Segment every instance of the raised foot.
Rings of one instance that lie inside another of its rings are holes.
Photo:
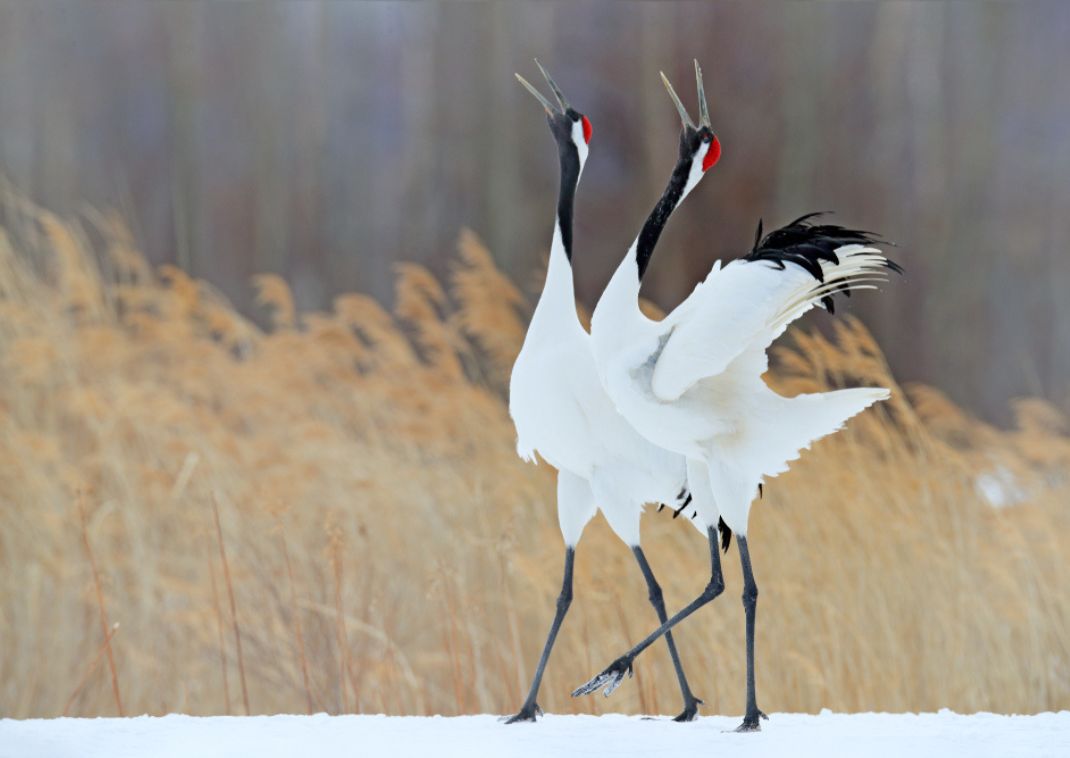
[[[506,724],[510,724],[524,722],[535,722],[538,716],[543,716],[543,711],[537,703],[525,704],[518,713],[510,717],[504,717],[501,719]]]
[[[693,701],[686,703],[683,711],[678,715],[672,719],[674,722],[683,723],[692,721],[696,719],[698,715],[698,705],[703,704],[702,700],[694,697]]]
[[[758,709],[754,714],[747,714],[744,718],[743,723],[734,731],[739,733],[748,732],[756,732],[761,730],[760,725],[760,719],[768,720],[768,716]]]
[[[626,674],[629,678],[635,675],[632,667],[633,659],[627,656],[623,656],[615,661],[602,672],[572,692],[573,697],[591,694],[604,687],[603,693],[607,698],[620,686]]]

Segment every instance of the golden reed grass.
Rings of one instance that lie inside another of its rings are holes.
[[[0,236],[0,655],[0,713],[6,716],[112,715],[122,701],[127,713],[359,711],[397,714],[510,712],[519,706],[551,618],[561,563],[552,470],[519,462],[503,395],[531,302],[501,273],[473,234],[464,233],[448,283],[413,265],[399,267],[395,312],[358,293],[338,297],[329,312],[298,312],[284,280],[267,274],[254,280],[273,325],[264,330],[235,311],[216,291],[173,267],[151,268],[115,217],[96,214],[64,221],[8,193]],[[774,383],[787,393],[865,382],[895,387],[895,398],[803,456],[790,473],[769,483],[752,516],[752,542],[761,595],[757,642],[759,695],[766,711],[961,709],[1027,712],[1070,707],[1070,508],[1070,440],[1064,415],[1037,399],[1017,403],[1018,427],[1002,432],[976,420],[929,387],[898,388],[870,336],[859,323],[841,318],[830,337],[796,331],[790,346],[778,348]],[[660,645],[638,662],[636,677],[611,698],[571,699],[567,693],[653,627],[654,615],[633,558],[598,518],[590,525],[577,557],[576,599],[544,682],[541,705],[553,712],[676,712],[678,694],[668,657]],[[738,562],[734,549],[726,559],[728,592],[677,631],[683,660],[707,713],[739,713],[744,703],[744,650]],[[706,582],[706,549],[697,532],[665,512],[645,518],[647,551],[673,609],[693,597]],[[100,661],[114,657],[115,683]]]

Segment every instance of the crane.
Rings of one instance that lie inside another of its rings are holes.
[[[746,630],[747,686],[746,711],[739,731],[757,731],[764,715],[757,706],[754,679],[754,630],[758,590],[753,574],[747,537],[750,507],[765,477],[780,475],[811,443],[841,428],[848,419],[891,394],[884,388],[854,388],[786,398],[771,390],[760,377],[768,368],[766,349],[792,322],[817,305],[833,311],[833,294],[875,288],[888,270],[902,271],[875,247],[875,234],[812,221],[818,214],[808,214],[764,236],[760,221],[751,252],[723,266],[718,260],[704,281],[662,321],[653,321],[642,314],[637,301],[641,279],[667,220],[721,152],[712,134],[698,62],[700,124],[694,124],[663,73],[662,78],[680,114],[683,127],[678,160],[664,192],[605,289],[592,318],[592,338],[599,375],[616,408],[648,441],[686,457],[688,481],[699,516],[708,524],[722,519],[736,536],[742,567]],[[633,659],[659,636],[724,591],[718,552],[711,550],[711,581],[694,601],[598,675],[574,691],[574,697],[603,689],[607,696],[632,672]]]
[[[516,78],[542,105],[558,149],[560,184],[549,263],[545,283],[510,378],[509,410],[517,431],[517,452],[524,459],[535,463],[537,454],[558,470],[557,487],[558,521],[565,545],[564,574],[556,612],[528,694],[519,712],[507,722],[534,721],[540,710],[536,700],[543,673],[562,622],[571,603],[575,549],[585,525],[600,508],[615,534],[631,548],[647,586],[649,600],[663,624],[667,619],[662,591],[640,545],[640,518],[646,503],[677,503],[680,508],[689,501],[684,457],[660,448],[637,433],[615,409],[598,376],[590,335],[583,327],[576,312],[572,263],[572,223],[575,192],[587,157],[592,128],[588,118],[571,107],[552,77],[536,62],[556,100],[554,105],[518,73]],[[673,638],[665,636],[685,705],[675,721],[690,721],[696,717],[700,701],[690,690]]]

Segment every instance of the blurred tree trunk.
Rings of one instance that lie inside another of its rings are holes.
[[[195,274],[204,270],[203,261],[207,245],[202,224],[201,204],[204,194],[200,185],[196,113],[199,92],[200,30],[203,6],[193,3],[178,3],[165,5],[167,37],[167,65],[170,113],[173,136],[173,152],[172,163],[174,167],[173,216],[176,262],[181,267]]]

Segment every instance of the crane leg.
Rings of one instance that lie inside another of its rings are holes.
[[[703,702],[694,696],[691,691],[671,632],[666,632],[665,637],[672,661],[676,672],[684,702],[684,710],[672,720],[679,722],[685,722],[695,720],[698,712],[698,705]],[[648,597],[657,614],[660,623],[665,624],[668,618],[663,599],[662,591],[657,581],[641,547],[635,545],[633,552],[648,586]]]
[[[573,691],[573,697],[589,694],[604,688],[604,693],[607,697],[618,687],[625,677],[633,674],[633,662],[635,658],[661,636],[667,633],[671,628],[714,599],[724,591],[724,585],[719,554],[717,526],[708,528],[708,536],[711,564],[711,579],[700,595],[687,606],[663,624],[634,647],[607,667],[604,671]]]
[[[573,568],[575,548],[567,545],[566,550],[563,581],[561,591],[556,603],[556,612],[533,679],[529,693],[518,713],[507,719],[506,723],[510,724],[525,721],[534,721],[542,712],[536,701],[542,677],[556,639],[559,629],[572,601]]]
[[[747,694],[746,711],[743,722],[736,731],[741,732],[760,731],[760,720],[769,718],[758,708],[756,701],[754,663],[754,641],[755,623],[758,589],[753,576],[747,538],[738,535],[737,540],[741,561],[744,586],[742,598],[745,611],[747,674]]]

